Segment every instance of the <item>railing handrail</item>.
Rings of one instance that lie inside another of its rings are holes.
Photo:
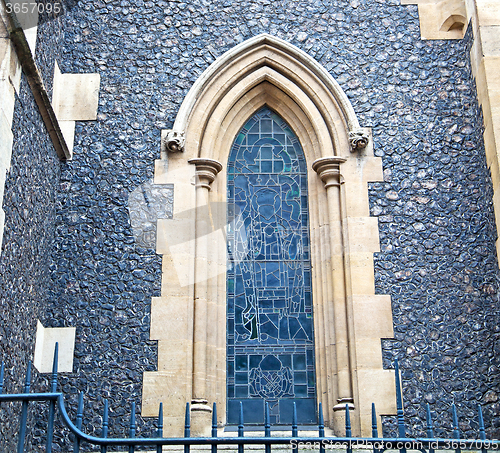
[[[31,401],[57,401],[64,423],[71,432],[80,437],[85,441],[97,445],[129,445],[133,444],[139,446],[155,445],[159,443],[163,445],[203,445],[222,444],[227,445],[250,444],[288,444],[292,442],[303,443],[320,443],[324,441],[345,445],[360,444],[368,445],[379,444],[396,444],[404,441],[408,443],[420,444],[426,447],[430,445],[436,445],[440,447],[445,447],[451,444],[460,444],[460,448],[480,449],[479,445],[488,446],[488,449],[500,449],[500,440],[424,437],[362,437],[352,436],[348,437],[326,436],[288,436],[282,437],[268,436],[220,437],[216,436],[204,437],[164,437],[160,438],[156,437],[114,438],[102,438],[89,435],[77,428],[67,413],[64,403],[64,396],[61,392],[52,393],[41,393],[0,394],[0,402]]]
[[[18,453],[23,453],[26,431],[28,402],[49,402],[49,411],[47,435],[47,453],[51,452],[52,448],[55,412],[57,406],[64,424],[75,437],[74,451],[78,452],[82,441],[100,447],[102,452],[106,452],[107,448],[113,446],[129,447],[129,453],[136,447],[156,446],[157,452],[161,452],[161,446],[184,446],[185,453],[189,453],[190,446],[211,445],[213,453],[217,452],[217,445],[236,445],[240,453],[244,451],[244,445],[264,445],[267,453],[271,453],[271,445],[289,445],[297,453],[300,445],[319,445],[320,453],[324,453],[326,445],[345,446],[349,453],[358,446],[372,447],[374,453],[382,453],[386,450],[398,450],[403,453],[410,449],[433,453],[438,449],[454,450],[459,453],[463,450],[480,450],[484,453],[488,450],[500,450],[500,440],[486,440],[482,409],[478,406],[479,438],[473,439],[461,439],[456,408],[452,404],[452,416],[453,438],[442,438],[434,437],[430,408],[427,403],[426,424],[427,437],[406,437],[398,362],[395,363],[396,379],[397,425],[399,437],[378,437],[375,407],[372,403],[372,437],[352,437],[349,405],[345,409],[345,436],[325,436],[322,408],[321,402],[319,408],[319,422],[317,426],[318,436],[299,435],[295,403],[294,405],[290,436],[271,437],[268,403],[265,409],[264,436],[245,436],[242,406],[240,402],[240,417],[237,436],[217,437],[217,408],[214,402],[211,437],[190,437],[190,407],[186,404],[184,437],[167,438],[163,437],[163,407],[160,403],[157,431],[157,437],[135,437],[136,426],[135,419],[135,404],[132,403],[129,437],[115,438],[107,438],[108,422],[108,405],[105,399],[102,433],[101,437],[89,435],[82,430],[83,408],[83,392],[79,396],[76,424],[71,420],[67,412],[63,392],[57,392],[57,368],[58,346],[56,342],[53,368],[50,384],[51,392],[30,393],[31,361],[28,366],[23,393],[3,394],[4,362],[0,368],[0,407],[2,402],[22,402],[21,416],[18,445]]]

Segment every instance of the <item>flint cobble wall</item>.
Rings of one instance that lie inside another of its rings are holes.
[[[3,208],[5,212],[5,225],[0,262],[0,302],[1,312],[0,335],[0,360],[5,360],[5,392],[22,391],[28,361],[33,359],[37,319],[42,319],[46,302],[52,289],[52,274],[50,266],[55,230],[56,211],[55,206],[56,190],[59,184],[60,164],[24,74],[16,97],[12,128],[14,139],[10,169],[7,176],[3,201]],[[34,57],[47,90],[51,97],[54,61],[60,54],[62,35],[61,21],[40,13],[36,49]],[[19,415],[17,406],[4,404],[0,413],[0,451],[13,451],[16,447],[17,420]],[[45,381],[33,368],[32,381],[34,390],[45,388]],[[27,449],[36,448],[38,441],[30,430],[27,439]],[[30,413],[30,424],[35,425],[36,416]]]
[[[376,155],[383,159],[385,182],[369,184],[371,215],[379,217],[381,250],[375,257],[376,291],[392,296],[395,338],[381,341],[386,368],[396,356],[401,362],[406,415],[412,433],[421,433],[426,401],[440,418],[436,421],[437,433],[450,435],[450,403],[457,403],[464,431],[470,436],[478,421],[473,414],[477,403],[483,404],[490,436],[498,436],[498,327],[497,300],[499,274],[495,249],[496,230],[493,213],[491,183],[484,156],[481,116],[469,63],[470,30],[463,41],[420,41],[417,8],[394,0],[308,1],[163,1],[96,0],[77,3],[63,18],[65,33],[60,65],[63,72],[100,72],[101,84],[97,122],[77,122],[73,162],[62,165],[55,201],[55,242],[49,261],[52,282],[42,320],[49,326],[76,326],[77,332],[74,373],[63,377],[63,388],[74,411],[77,391],[85,391],[88,404],[85,425],[89,433],[99,434],[103,398],[111,399],[111,435],[127,434],[129,401],[141,399],[142,372],[156,369],[156,344],[149,341],[150,297],[160,295],[161,262],[150,235],[154,219],[145,204],[161,199],[166,207],[159,216],[171,216],[172,188],[164,187],[157,193],[151,185],[154,163],[160,153],[160,130],[171,127],[181,103],[192,84],[214,59],[240,42],[265,31],[297,45],[322,64],[344,88],[363,127],[372,127]],[[138,435],[149,433],[151,422],[140,419]],[[386,419],[386,435],[393,431],[392,419]]]
[[[479,400],[484,403],[489,426],[498,410],[496,402],[496,313],[498,271],[494,245],[495,237],[491,185],[485,162],[480,115],[468,58],[471,35],[462,41],[420,41],[416,6],[400,6],[398,1],[271,1],[151,2],[122,0],[79,3],[67,20],[63,65],[68,72],[99,71],[102,78],[98,122],[79,125],[73,162],[64,170],[59,195],[58,256],[53,265],[58,272],[64,319],[82,326],[77,349],[77,374],[88,374],[115,387],[118,402],[130,396],[140,400],[141,384],[140,371],[155,369],[155,346],[148,344],[149,298],[159,291],[160,262],[153,249],[137,247],[130,231],[127,200],[131,192],[152,178],[153,160],[159,156],[159,129],[170,128],[184,96],[197,78],[215,58],[242,41],[265,31],[289,41],[317,59],[339,81],[352,103],[362,126],[373,127],[375,153],[383,159],[385,182],[370,185],[371,214],[380,218],[382,250],[375,260],[377,293],[392,295],[396,340],[382,342],[387,367],[395,356],[401,360],[407,414],[414,432],[420,431],[425,400],[433,403],[437,413],[445,417],[453,400],[468,419]],[[94,367],[95,355],[106,358],[119,372]],[[115,329],[137,332],[125,340]],[[464,420],[463,429],[469,432],[475,421]],[[123,365],[111,360],[117,353],[123,356]],[[125,379],[127,390],[121,391],[118,376]],[[438,430],[447,428],[444,420],[437,423]],[[125,430],[126,419],[117,423]],[[104,395],[96,391],[97,402]],[[86,270],[96,265],[96,273]]]

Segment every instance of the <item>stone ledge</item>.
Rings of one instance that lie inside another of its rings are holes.
[[[417,4],[418,6],[421,34],[422,39],[427,40],[448,39],[462,39],[466,32],[468,21],[465,0],[401,0],[401,4]]]

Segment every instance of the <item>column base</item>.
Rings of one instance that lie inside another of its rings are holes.
[[[354,410],[355,408],[352,398],[341,398],[337,400],[337,404],[333,407],[333,411],[337,411],[344,410],[347,404],[349,408],[349,410]]]
[[[191,401],[191,437],[209,437],[211,433],[212,413],[212,408],[208,404],[207,400],[201,399],[197,399]]]
[[[351,429],[354,436],[359,436],[359,428],[357,422],[357,417],[355,411],[355,407],[351,399],[339,399],[337,404],[333,408],[333,420],[332,427],[336,436],[341,437],[346,436],[345,421],[346,423],[345,410],[346,404],[348,405],[351,424]]]

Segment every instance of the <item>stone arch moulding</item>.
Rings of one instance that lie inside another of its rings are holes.
[[[327,71],[306,53],[279,38],[264,34],[241,43],[217,59],[197,80],[182,103],[172,130],[162,132],[162,156],[155,164],[155,184],[174,184],[174,218],[158,220],[157,253],[163,255],[161,296],[152,299],[150,338],[158,341],[158,372],[144,372],[142,415],[155,415],[160,400],[169,406],[169,413],[164,417],[165,434],[182,436],[184,404],[191,401],[192,431],[206,434],[210,426],[211,404],[217,401],[219,422],[223,426],[226,419],[226,244],[224,238],[226,218],[226,165],[234,138],[250,116],[266,104],[290,125],[303,147],[308,167],[308,178],[317,389],[318,401],[323,403],[325,422],[337,433],[343,432],[345,403],[350,405],[354,432],[368,437],[371,431],[371,403],[375,402],[379,415],[395,414],[394,371],[382,369],[381,338],[393,337],[390,296],[375,295],[374,284],[373,253],[379,251],[378,222],[369,216],[367,182],[382,180],[382,159],[374,157],[369,128],[361,128],[352,107],[344,92]]]

